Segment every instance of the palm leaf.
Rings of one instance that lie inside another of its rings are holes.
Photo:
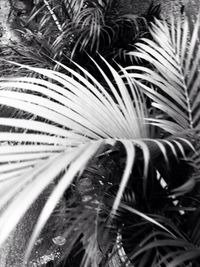
[[[136,46],[136,51],[130,52],[129,55],[150,63],[154,70],[144,67],[139,67],[138,73],[129,74],[136,79],[145,92],[153,101],[152,105],[166,114],[171,117],[180,129],[193,128],[198,126],[200,115],[198,100],[199,88],[199,77],[198,73],[200,57],[199,59],[200,49],[198,42],[199,30],[199,17],[196,21],[193,29],[190,33],[187,18],[185,18],[183,22],[178,17],[176,24],[172,18],[171,24],[169,25],[165,22],[156,21],[156,23],[152,25],[151,32],[154,41],[143,38]],[[152,84],[152,88],[146,87],[145,82]],[[135,69],[129,66],[128,71],[134,70]],[[159,88],[159,91],[155,88]]]
[[[170,24],[158,21],[152,25],[151,33],[153,40],[143,38],[136,46],[136,50],[129,53],[130,58],[134,57],[138,60],[139,66],[130,66],[125,69],[143,91],[151,100],[151,104],[158,116],[146,119],[151,123],[173,134],[182,132],[183,136],[189,128],[195,134],[188,139],[196,139],[196,147],[199,152],[198,137],[200,112],[199,107],[199,56],[200,52],[199,41],[199,16],[193,27],[189,29],[188,19],[184,17],[184,22],[178,17],[176,23],[173,17]],[[160,261],[155,261],[152,265],[159,266],[163,264],[166,266],[187,266],[188,262],[196,264],[199,264],[199,251],[196,245],[196,240],[194,237],[198,236],[198,221],[194,220],[194,226],[190,232],[192,237],[193,244],[189,242],[183,245],[182,249],[165,251]],[[186,183],[172,191],[177,196],[182,196],[182,203],[187,203],[186,205],[192,206],[184,199],[183,195],[189,190],[194,187],[194,183],[199,181],[199,153],[191,158],[196,165],[196,171]],[[158,239],[155,244],[148,242],[146,248],[144,247],[133,253],[133,258],[146,249],[148,251],[153,247],[157,248],[161,245],[163,240]],[[196,212],[188,214],[187,208],[181,211],[181,205],[178,211],[187,216],[194,216]],[[197,183],[196,188],[191,194],[199,194],[199,188]],[[170,243],[168,239],[163,246],[167,247]],[[146,64],[147,62],[148,67],[142,66],[141,62]],[[175,240],[173,246],[179,246]],[[197,209],[194,207],[193,212]]]
[[[27,77],[19,78],[0,78],[0,105],[12,107],[17,110],[21,110],[34,115],[34,121],[22,118],[0,118],[0,124],[6,128],[1,135],[0,157],[1,167],[0,224],[1,229],[0,244],[2,244],[32,204],[45,189],[56,180],[58,180],[38,219],[27,250],[28,255],[34,243],[63,194],[77,176],[81,174],[102,147],[106,145],[113,146],[119,141],[124,147],[126,152],[125,167],[118,192],[112,208],[112,214],[116,211],[131,173],[133,165],[136,161],[136,151],[140,151],[144,162],[143,174],[146,179],[151,150],[156,151],[167,159],[168,153],[164,146],[170,143],[170,153],[178,152],[184,152],[184,148],[188,146],[189,141],[176,139],[166,141],[150,139],[148,128],[145,122],[145,109],[141,103],[142,99],[136,84],[128,76],[125,83],[121,77],[106,61],[115,82],[111,82],[101,68],[97,66],[106,83],[109,92],[90,74],[77,65],[84,76],[67,67],[60,64],[68,75],[56,71],[39,68],[25,67],[42,75],[44,79]]]
[[[187,16],[183,21],[178,17],[176,22],[172,16],[171,23],[157,21],[152,26],[151,32],[153,40],[143,38],[136,46],[136,51],[130,52],[128,56],[134,57],[147,63],[150,67],[136,66],[127,67],[127,71],[131,77],[135,79],[146,95],[152,100],[151,104],[158,116],[149,119],[147,120],[155,126],[160,127],[173,134],[183,131],[188,128],[193,129],[197,140],[200,116],[199,101],[199,78],[200,48],[198,40],[199,36],[199,15],[194,25],[190,30]],[[194,180],[199,180],[199,156],[193,156],[192,159],[196,166],[196,171],[186,187],[193,184]],[[199,151],[198,141],[195,144],[198,151]],[[164,121],[163,118],[171,118]],[[158,110],[162,112],[158,115]],[[161,114],[162,119],[158,118]]]

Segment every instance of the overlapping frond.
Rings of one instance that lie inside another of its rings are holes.
[[[156,21],[156,23],[152,25],[151,32],[153,40],[143,39],[138,43],[136,45],[136,51],[130,52],[129,55],[149,64],[153,68],[139,67],[132,67],[127,68],[129,72],[134,71],[130,75],[136,79],[148,97],[152,98],[152,105],[166,114],[177,124],[177,130],[197,127],[199,125],[200,115],[199,102],[198,98],[199,92],[199,78],[200,48],[198,40],[199,36],[199,16],[197,19],[193,28],[189,29],[188,19],[181,20],[180,16],[176,21],[172,16],[171,23]],[[153,123],[158,123],[154,117]],[[148,82],[151,86],[147,86]],[[137,74],[135,71],[137,68]]]
[[[199,152],[199,123],[200,119],[199,96],[200,91],[199,82],[200,49],[199,42],[199,15],[193,26],[189,25],[187,17],[182,20],[180,17],[175,20],[172,16],[171,23],[156,21],[151,28],[152,39],[143,38],[136,45],[136,49],[128,54],[131,58],[138,60],[138,65],[127,67],[126,70],[128,74],[137,84],[147,96],[152,112],[152,117],[147,119],[148,122],[163,129],[167,132],[172,134],[179,133],[186,133],[188,128],[195,136],[188,139],[196,139],[196,147]],[[184,194],[193,188],[193,194],[199,195],[199,188],[198,184],[199,178],[199,153],[197,153],[195,157],[192,157],[192,161],[196,167],[195,172],[186,183],[170,192],[181,198],[179,199],[186,207],[181,210],[181,204],[177,209],[185,221],[186,226],[182,223],[177,226],[183,232],[187,229],[186,236],[190,236],[188,241],[183,236],[172,239],[172,235],[165,240],[160,236],[148,241],[145,245],[138,249],[131,251],[132,255],[130,257],[134,263],[143,266],[148,263],[149,266],[186,266],[189,264],[199,265],[199,251],[196,244],[197,240],[193,237],[198,235],[198,226],[199,222],[194,218],[198,212],[190,194]],[[188,231],[190,227],[186,222],[191,215],[194,230]],[[178,179],[178,176],[171,174],[171,179]],[[194,189],[194,182],[197,182],[195,191]],[[174,171],[178,172],[177,165]],[[138,257],[138,253],[142,255],[142,257]],[[170,186],[167,181],[166,186]],[[167,225],[167,219],[164,224]],[[161,176],[165,173],[161,172]]]

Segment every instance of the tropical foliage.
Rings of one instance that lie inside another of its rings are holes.
[[[62,220],[63,225],[60,235],[68,241],[65,256],[68,266],[76,266],[71,262],[72,254],[81,251],[78,265],[89,266],[188,266],[199,266],[199,163],[199,118],[200,114],[198,102],[199,86],[199,62],[200,58],[198,38],[199,30],[199,18],[193,29],[189,28],[187,19],[174,21],[172,17],[171,23],[156,21],[150,27],[151,38],[142,38],[126,56],[130,61],[138,63],[128,67],[112,66],[103,57],[99,56],[102,68],[90,57],[90,64],[99,72],[98,79],[80,65],[73,62],[74,68],[52,60],[53,64],[59,66],[59,70],[20,65],[20,67],[38,75],[29,77],[0,78],[0,103],[4,109],[13,108],[15,116],[0,116],[1,127],[0,166],[1,179],[0,210],[0,244],[2,245],[11,232],[38,197],[48,188],[49,194],[33,231],[24,261],[27,261],[35,242],[43,231],[52,214]],[[104,20],[101,15],[104,9],[108,9],[112,3],[92,1],[92,6],[88,6],[84,10],[84,0],[77,9],[77,1],[65,1],[71,4],[67,9],[69,20],[73,17],[72,27],[88,33],[74,39],[71,51],[75,54],[76,49],[91,51],[100,49],[99,38]],[[57,5],[53,10],[48,2],[44,1],[49,13],[45,13],[41,26],[53,19],[60,32],[66,24],[55,17]],[[64,211],[57,213],[60,202],[64,202]],[[89,31],[86,18],[94,23]],[[100,30],[94,27],[101,16]],[[73,33],[67,28],[66,36]],[[60,46],[57,51],[64,52]]]
[[[68,63],[68,58],[72,58],[81,64],[88,60],[84,53],[87,53],[94,57],[97,52],[109,60],[116,58],[122,62],[124,62],[125,53],[131,49],[131,45],[135,43],[140,36],[148,35],[148,26],[155,16],[159,19],[160,13],[160,8],[151,4],[147,11],[140,15],[133,15],[129,10],[123,11],[120,7],[118,1],[82,0],[78,1],[70,0],[52,0],[48,1],[40,0],[35,5],[31,12],[23,13],[16,11],[17,15],[14,22],[19,25],[17,31],[20,33],[22,41],[20,45],[14,46],[15,52],[22,57],[17,60],[22,63],[46,67],[52,67],[52,62],[49,58],[53,58],[61,62]]]
[[[179,132],[183,132],[187,129],[191,129],[195,134],[196,142],[196,148],[199,152],[199,100],[199,55],[200,49],[198,41],[199,35],[199,16],[192,28],[190,28],[187,18],[182,21],[180,17],[175,21],[172,16],[170,25],[158,21],[151,27],[151,33],[153,37],[153,41],[145,38],[136,44],[136,50],[129,53],[129,56],[136,58],[141,61],[147,61],[152,67],[151,69],[143,66],[136,67],[132,66],[125,68],[129,73],[129,77],[133,78],[146,96],[151,99],[150,104],[153,109],[157,110],[156,115],[148,120],[150,123],[159,127],[166,122],[166,129],[173,134],[174,130]],[[199,185],[199,156],[192,157],[192,161],[196,166],[196,171],[185,185],[171,191],[180,197],[179,202],[186,207],[186,211],[181,216],[185,220],[181,223],[176,223],[176,227],[178,226],[180,233],[184,234],[181,239],[181,242],[186,241],[184,245],[178,245],[179,249],[171,249],[167,252],[161,253],[157,264],[165,264],[162,266],[188,266],[191,259],[197,258],[197,261],[193,261],[192,266],[199,266],[199,251],[194,232],[197,234],[197,230],[199,223],[199,219],[195,223],[191,218],[196,217],[196,213],[198,209]],[[170,243],[169,240],[158,237],[159,233],[153,233],[149,239],[147,245],[139,253],[154,247],[160,247],[177,246],[177,243]],[[185,189],[188,191],[195,180],[195,188],[191,194],[186,194]],[[169,179],[176,179],[176,184],[178,177],[171,174]],[[172,221],[177,220],[175,213]],[[194,224],[189,225],[192,220]],[[188,250],[187,254],[184,250]]]

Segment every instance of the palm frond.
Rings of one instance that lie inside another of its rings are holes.
[[[189,142],[183,139],[168,140],[166,144],[161,140],[150,139],[148,128],[145,122],[146,110],[141,103],[142,99],[136,84],[127,76],[125,83],[116,70],[104,60],[114,79],[113,84],[102,69],[96,64],[97,68],[105,81],[108,91],[90,74],[85,70],[77,65],[84,76],[61,64],[67,74],[48,69],[25,67],[41,75],[44,79],[31,77],[15,78],[0,78],[0,105],[9,106],[17,110],[21,110],[34,115],[34,121],[22,118],[0,118],[1,126],[7,126],[1,136],[0,158],[1,162],[1,187],[0,206],[1,210],[0,225],[3,230],[0,236],[0,244],[2,244],[32,204],[45,189],[56,180],[58,181],[43,208],[37,222],[27,250],[28,256],[34,243],[63,194],[71,184],[84,170],[102,147],[108,145],[112,147],[117,143],[121,143],[125,150],[125,158],[124,170],[117,195],[113,204],[111,213],[115,213],[118,207],[129,178],[138,153],[143,162],[143,177],[147,180],[150,158],[150,152],[156,151],[165,158],[174,150],[183,153]],[[173,149],[168,152],[164,146],[169,143]],[[12,223],[7,224],[8,220]]]
[[[153,71],[145,67],[138,67],[138,73],[129,74],[133,77],[138,80],[138,82],[148,97],[152,98],[152,106],[160,110],[172,118],[173,121],[177,123],[177,127],[181,129],[198,127],[200,114],[198,106],[199,82],[198,68],[199,70],[199,59],[200,49],[198,41],[199,31],[199,18],[197,19],[192,32],[189,31],[188,20],[186,17],[182,23],[181,18],[178,18],[176,23],[172,19],[170,26],[165,22],[156,21],[156,23],[152,25],[151,32],[154,41],[143,38],[136,46],[136,51],[128,53],[129,55],[148,62],[153,67]],[[126,69],[131,72],[135,69],[131,66]],[[146,83],[150,83],[153,87],[146,86]]]

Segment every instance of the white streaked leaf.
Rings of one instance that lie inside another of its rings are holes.
[[[28,248],[26,252],[26,255],[25,260],[27,259],[32,248],[42,229],[62,196],[67,188],[69,187],[74,178],[81,170],[85,168],[89,161],[94,155],[100,147],[102,145],[102,141],[99,142],[91,143],[73,162],[68,168],[63,176],[55,187],[53,191],[46,202],[44,207],[41,212],[34,230],[30,240]]]
[[[32,130],[38,132],[46,133],[47,134],[51,134],[56,136],[60,136],[73,140],[81,140],[82,138],[82,142],[90,140],[81,134],[78,134],[72,131],[53,125],[47,122],[43,122],[31,120],[24,119],[8,118],[0,118],[0,125],[9,126],[13,128],[15,127],[19,128]]]
[[[141,42],[136,44],[136,50],[129,53],[130,56],[144,60],[151,64],[155,70],[151,70],[147,67],[140,66],[137,72],[135,74],[136,67],[128,67],[127,70],[132,78],[137,80],[146,95],[156,102],[154,106],[171,117],[182,129],[197,127],[200,122],[200,111],[198,103],[199,85],[199,74],[200,60],[199,53],[200,49],[198,40],[199,36],[200,22],[200,16],[198,16],[190,35],[188,23],[188,19],[184,18],[183,24],[181,18],[177,18],[176,23],[173,16],[170,23],[156,21],[150,30],[153,40],[149,40],[144,37]],[[148,85],[146,86],[146,82],[153,86],[150,90]],[[162,90],[163,94],[159,97],[160,92],[157,90]]]
[[[14,197],[13,201],[9,203],[3,211],[0,217],[0,225],[4,230],[0,236],[0,242],[1,246],[9,234],[25,213],[33,202],[35,201],[40,194],[57,176],[62,171],[80,154],[82,149],[77,149],[69,153],[63,153],[55,158],[46,162],[42,164],[37,168],[24,176],[21,177],[21,181],[16,181],[19,183],[14,183],[10,190],[5,193],[5,196],[0,196],[0,205],[4,204],[10,199]],[[8,225],[7,221],[11,222]],[[20,206],[20,209],[16,208]]]
[[[124,171],[119,187],[114,203],[113,202],[112,212],[115,213],[118,208],[119,205],[123,194],[129,179],[133,166],[135,159],[135,150],[134,146],[132,142],[127,140],[120,141],[123,145],[126,151],[126,157],[127,157],[126,161],[126,165]]]

